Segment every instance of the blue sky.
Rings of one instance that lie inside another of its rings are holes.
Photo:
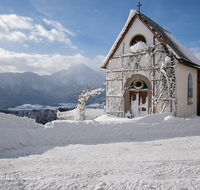
[[[50,74],[67,68],[71,65],[83,63],[94,69],[99,68],[101,63],[107,54],[124,25],[129,15],[130,9],[136,9],[139,1],[131,0],[5,0],[0,0],[0,72],[25,72],[29,71],[37,73],[41,75]],[[174,1],[170,0],[141,0],[141,12],[169,31],[184,45],[189,49],[200,59],[200,1],[198,0],[178,0]]]

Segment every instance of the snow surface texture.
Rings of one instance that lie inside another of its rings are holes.
[[[58,120],[42,125],[35,123],[33,119],[23,118],[19,118],[15,116],[0,113],[0,150],[6,149],[17,148],[26,146],[45,145],[71,144],[72,143],[90,143],[112,141],[116,142],[120,141],[139,140],[148,140],[182,136],[200,135],[200,118],[198,117],[194,118],[182,119],[174,117],[168,114],[158,114],[135,118],[134,119],[120,118],[104,115],[101,116],[94,120],[88,120],[83,122],[67,121],[60,121]]]
[[[77,110],[75,109],[70,111],[60,112],[58,109],[57,114],[57,119],[60,120],[72,120],[76,121],[76,118]],[[100,116],[104,113],[104,110],[102,109],[85,109],[84,112],[85,120],[92,120]]]
[[[46,124],[45,126],[37,124],[31,119],[25,118],[20,118],[10,115],[0,114],[0,164],[1,168],[0,173],[0,189],[78,189],[166,189],[200,189],[200,117],[195,116],[185,119],[176,118],[168,114],[159,114],[141,117],[133,119],[120,118],[104,115],[92,121],[75,122],[69,121],[56,121]]]

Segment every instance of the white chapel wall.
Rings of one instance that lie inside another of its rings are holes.
[[[178,63],[177,66],[177,78],[176,76],[177,84],[177,116],[180,117],[187,117],[194,114],[197,114],[197,70],[193,68],[186,66],[180,63]],[[191,72],[193,79],[193,103],[192,105],[188,105],[188,77]]]

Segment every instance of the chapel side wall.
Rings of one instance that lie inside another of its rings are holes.
[[[197,114],[197,70],[193,68],[186,66],[180,63],[177,63],[177,78],[176,76],[177,84],[177,117],[189,117],[190,115]],[[193,103],[192,105],[188,105],[188,77],[191,72],[193,79]]]

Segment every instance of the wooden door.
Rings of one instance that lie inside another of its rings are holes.
[[[130,91],[130,104],[131,102],[130,109],[131,115],[132,117],[143,116],[148,114],[148,91]]]

